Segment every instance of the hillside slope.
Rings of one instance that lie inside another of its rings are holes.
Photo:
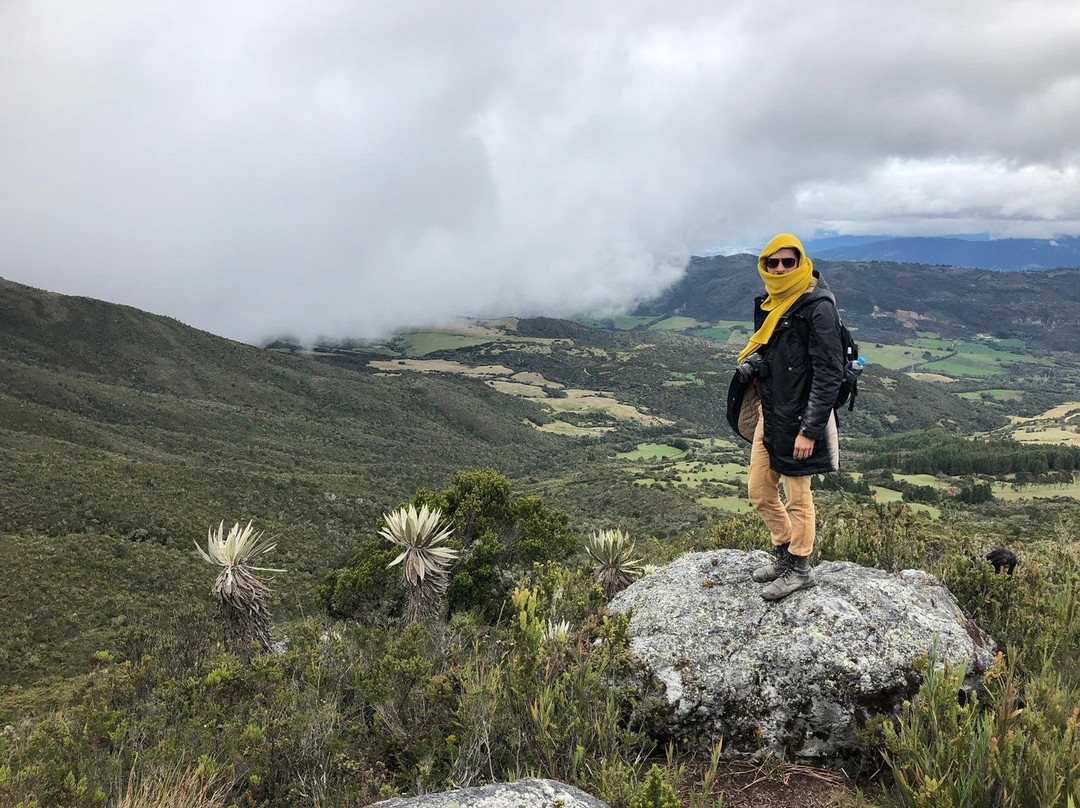
[[[208,526],[255,519],[256,527],[280,538],[272,564],[288,571],[274,578],[276,616],[286,617],[310,610],[325,572],[344,564],[374,532],[380,514],[412,496],[417,486],[446,487],[457,470],[491,466],[510,474],[553,469],[585,448],[522,423],[537,407],[465,378],[412,375],[393,378],[229,341],[159,316],[90,299],[61,296],[0,280],[0,546],[7,568],[19,577],[0,586],[0,685],[87,669],[96,650],[115,650],[133,633],[154,636],[163,622],[185,615],[211,632],[208,591],[216,572],[200,561],[191,543],[204,540]]]
[[[530,404],[501,396],[484,386],[452,377],[416,376],[388,378],[304,357],[262,350],[185,326],[176,320],[96,300],[63,296],[0,280],[0,372],[5,380],[0,395],[0,428],[61,439],[72,443],[145,458],[179,458],[262,469],[331,473],[364,472],[414,482],[435,482],[463,467],[495,465],[509,473],[549,465],[557,439],[524,426],[523,419],[536,411]]]

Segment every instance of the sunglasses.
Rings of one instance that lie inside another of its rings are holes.
[[[765,263],[768,269],[775,269],[782,265],[786,269],[792,269],[797,265],[798,259],[790,257],[783,258],[769,258],[765,259]]]

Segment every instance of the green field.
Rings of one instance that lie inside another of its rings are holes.
[[[1006,364],[1033,364],[1045,366],[1052,366],[1053,362],[1047,358],[1033,356],[1026,354],[1000,350],[984,343],[975,343],[966,342],[958,344],[958,354],[981,358],[987,362]]]
[[[610,318],[614,327],[619,330],[630,330],[649,323],[653,321],[656,317],[648,316],[641,316],[619,315]]]
[[[909,483],[913,485],[926,486],[931,486],[939,488],[946,488],[955,484],[947,480],[938,478],[933,475],[927,474],[904,474],[894,473],[895,479],[901,480]]]
[[[934,359],[943,359],[947,354],[941,351],[900,345],[883,344],[879,347],[876,345],[863,348],[859,353],[870,363],[877,364],[892,370],[902,370],[923,364]],[[923,356],[927,351],[932,355],[930,360]]]
[[[606,433],[615,431],[615,427],[607,426],[581,427],[558,420],[553,421],[539,426],[529,423],[540,431],[547,432],[554,434],[572,437],[600,437]]]
[[[652,459],[664,459],[682,456],[685,452],[675,447],[666,444],[644,443],[638,445],[634,451],[615,454],[617,458],[632,461],[640,461]]]
[[[1025,425],[1010,431],[1009,436],[1015,440],[1027,443],[1058,443],[1070,445],[1080,445],[1080,434],[1072,427],[1068,425],[1060,426],[1051,424],[1049,425]]]
[[[672,372],[673,380],[662,382],[666,386],[684,386],[689,385],[704,386],[705,381],[692,372],[687,373],[677,372]]]
[[[957,377],[982,378],[1003,373],[1005,368],[1019,364],[1048,366],[1053,363],[1048,359],[1015,352],[1005,351],[982,342],[953,342],[921,338],[908,341],[911,349],[928,351],[935,356],[933,360],[918,364],[921,371],[932,372]],[[887,361],[902,361],[904,354],[895,350],[895,346],[885,346]],[[952,350],[946,357],[939,354],[942,350]],[[868,361],[876,361],[872,355],[868,355]],[[1020,341],[1010,340],[1010,344]]]
[[[697,499],[697,502],[702,505],[716,508],[734,513],[746,513],[750,512],[754,509],[746,497],[732,496],[726,497],[702,497]]]
[[[888,488],[876,486],[871,486],[874,496],[877,501],[882,503],[902,501],[903,497],[901,492]]]
[[[726,343],[731,338],[732,329],[712,327],[713,328],[694,329],[690,335],[700,338],[722,343]]]
[[[677,316],[668,318],[649,326],[649,330],[665,330],[682,331],[697,328],[708,328],[712,324],[687,317],[679,317]]]
[[[922,337],[908,340],[905,345],[885,344],[863,345],[862,355],[869,362],[894,370],[920,371],[939,374],[950,377],[984,378],[1002,373],[1008,366],[1024,364],[1045,366],[1051,364],[1049,359],[1000,349],[1004,347],[1024,347],[1021,340],[994,341],[993,345],[982,342],[963,342]],[[976,394],[965,394],[965,398],[978,398]],[[1012,400],[999,395],[999,400]]]
[[[921,366],[922,370],[949,376],[972,377],[979,378],[997,375],[1004,372],[1001,366],[993,367],[982,362],[974,361],[957,355],[944,360],[927,363]]]
[[[676,484],[691,487],[697,487],[706,482],[718,482],[745,483],[749,469],[745,464],[737,463],[702,463],[694,461],[681,461],[673,465],[680,479]],[[701,467],[698,471],[692,470]]]
[[[403,337],[405,355],[409,357],[420,357],[437,351],[457,349],[485,344],[493,341],[491,337],[487,337],[448,332],[411,332]]]
[[[1037,498],[1070,497],[1080,501],[1080,482],[1074,477],[1074,481],[1070,485],[1050,484],[1035,484],[1016,487],[1011,483],[999,481],[991,483],[995,498],[1007,501],[1013,501],[1028,500]]]
[[[689,439],[689,442],[697,446],[716,448],[737,448],[734,442],[721,438],[707,438],[705,439]]]
[[[936,336],[932,338],[927,335],[923,335],[918,338],[907,340],[907,345],[924,350],[940,351],[949,352],[955,350],[956,342],[951,340],[944,340],[936,338]]]
[[[718,463],[706,463],[696,460],[681,460],[664,466],[656,472],[650,471],[658,476],[635,479],[634,483],[638,485],[652,486],[661,483],[671,486],[693,489],[709,483],[724,483],[745,486],[749,469],[745,463],[726,462]],[[677,479],[669,479],[670,475]],[[655,446],[647,444],[643,446]]]

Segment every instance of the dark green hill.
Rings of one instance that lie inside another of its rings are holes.
[[[185,326],[176,320],[92,299],[61,296],[0,280],[0,428],[44,436],[127,455],[205,463],[223,463],[264,470],[375,474],[411,483],[443,484],[456,469],[492,465],[511,474],[548,465],[558,440],[522,424],[536,408],[465,379],[414,374],[390,378],[305,357],[258,349]]]
[[[1043,272],[1007,272],[887,262],[839,262],[820,260],[814,262],[834,290],[848,326],[858,327],[862,339],[901,341],[914,331],[903,322],[918,323],[920,329],[960,338],[982,332],[1002,339],[1015,338],[1048,350],[1080,351],[1080,269],[1066,269]],[[692,259],[685,275],[662,295],[639,306],[637,315],[680,315],[708,321],[749,319],[754,298],[762,288],[752,255],[743,254]],[[921,319],[897,318],[897,311],[918,314]]]

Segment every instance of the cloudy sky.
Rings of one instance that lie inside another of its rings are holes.
[[[565,1],[223,0],[0,0],[0,276],[59,292],[90,295],[168,315],[219,334],[254,342],[271,335],[374,337],[401,326],[435,324],[453,315],[554,314],[616,309],[670,284],[692,252],[757,246],[776,231],[934,235],[974,231],[1033,238],[1080,233],[1080,4],[1073,0],[820,0],[814,3],[761,0]]]

